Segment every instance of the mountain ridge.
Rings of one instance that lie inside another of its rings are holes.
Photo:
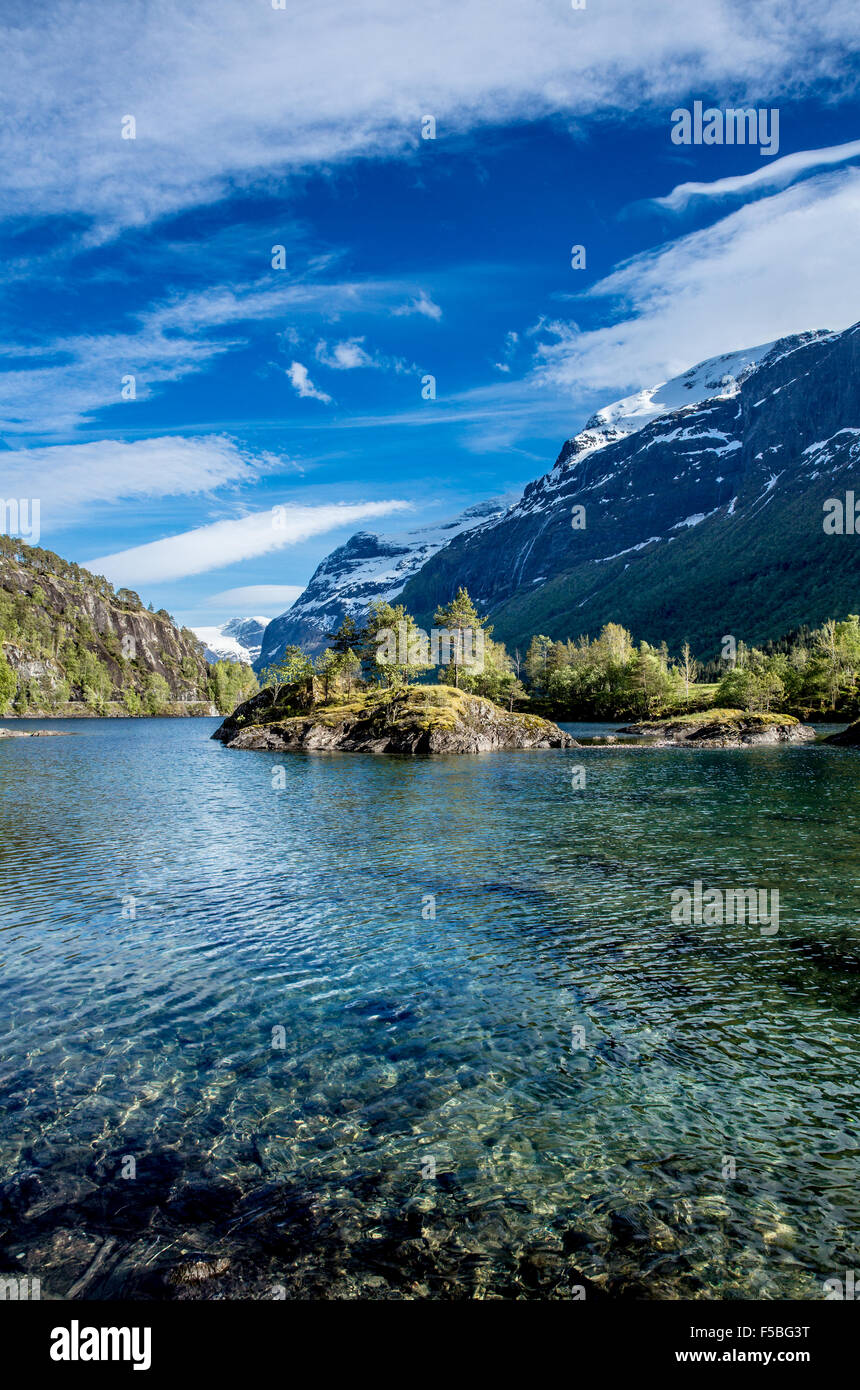
[[[261,653],[254,666],[259,670],[278,659],[288,644],[296,644],[312,654],[325,646],[327,634],[335,630],[347,614],[359,620],[363,619],[369,604],[377,598],[391,603],[398,597],[410,576],[453,536],[485,525],[495,516],[501,516],[505,510],[497,500],[475,504],[450,521],[417,527],[407,532],[388,535],[363,531],[356,533],[332,552],[318,565],[305,590],[290,608],[270,623],[264,635]]]
[[[458,537],[431,557],[405,585],[400,598],[424,626],[462,583],[493,622],[497,639],[523,646],[536,631],[557,639],[595,634],[608,621],[620,622],[649,640],[692,641],[702,655],[715,653],[727,632],[751,643],[855,605],[859,553],[822,531],[822,504],[837,486],[849,487],[860,420],[860,332],[857,325],[840,333],[817,329],[702,363],[661,386],[603,408],[561,450],[551,470],[528,485],[521,498],[490,529]],[[666,388],[689,379],[700,384],[696,399],[675,407]],[[741,369],[713,379],[708,370],[732,358]],[[585,527],[577,530],[571,525],[575,506],[585,508]],[[630,402],[640,402],[642,423],[631,429]],[[661,391],[670,409],[649,408]]]

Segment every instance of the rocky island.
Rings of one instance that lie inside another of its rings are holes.
[[[655,721],[645,721],[626,726],[620,733],[642,737],[651,746],[663,747],[720,748],[738,748],[763,744],[802,743],[816,740],[815,730],[787,714],[716,708]]]
[[[297,712],[289,687],[276,699],[269,687],[239,706],[211,736],[232,748],[264,750],[312,750],[325,749],[379,753],[424,754],[478,753],[495,750],[566,748],[577,744],[555,724],[535,715],[505,711],[489,699],[441,685],[361,692],[336,703],[323,703]]]

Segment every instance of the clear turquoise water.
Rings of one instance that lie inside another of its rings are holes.
[[[817,747],[708,752],[601,748],[412,760],[351,754],[281,755],[232,751],[208,740],[217,720],[55,722],[75,737],[0,742],[0,1268],[41,1277],[43,1297],[64,1297],[101,1253],[83,1296],[171,1296],[165,1273],[190,1254],[230,1259],[226,1273],[195,1288],[204,1296],[270,1296],[275,1284],[307,1296],[563,1296],[582,1283],[590,1296],[820,1298],[822,1279],[858,1266],[860,1046],[860,755]],[[715,887],[779,887],[782,925],[774,938],[747,926],[673,926],[670,892],[697,879]],[[572,766],[586,767],[586,788],[571,789]],[[585,1047],[571,1050],[573,1028],[585,1028]]]

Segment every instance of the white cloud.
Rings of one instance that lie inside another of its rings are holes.
[[[212,360],[247,342],[246,330],[252,324],[290,314],[298,318],[352,312],[381,313],[405,291],[404,281],[391,280],[301,282],[272,285],[264,280],[232,287],[220,285],[155,304],[134,316],[134,327],[122,333],[60,337],[41,347],[22,347],[14,343],[0,343],[0,358],[29,359],[35,364],[2,373],[3,410],[0,427],[11,433],[63,433],[92,420],[95,410],[122,403],[123,377],[134,376],[135,400],[145,400],[160,388],[206,368]],[[205,337],[229,326],[243,327],[243,337]]]
[[[318,361],[328,367],[335,370],[376,369],[388,372],[402,373],[417,370],[401,358],[383,354],[375,351],[371,354],[363,346],[365,338],[361,336],[335,343],[330,347],[323,339],[317,343],[315,354]]]
[[[85,562],[85,567],[117,584],[130,585],[174,580],[223,568],[250,558],[260,556],[363,519],[409,509],[409,503],[395,499],[369,503],[277,507],[233,520],[226,520]]]
[[[409,301],[392,309],[392,316],[407,316],[415,314],[421,315],[436,321],[442,320],[442,310],[424,291],[420,291],[418,295],[414,297]]]
[[[591,289],[585,298],[614,298],[618,312],[612,326],[581,332],[563,323],[543,326],[557,341],[540,346],[535,385],[566,389],[581,398],[584,393],[610,391],[617,395],[666,379],[704,358],[810,329],[847,327],[860,316],[860,261],[845,252],[860,218],[860,171],[851,169],[825,174],[742,208],[709,227],[627,262]]]
[[[270,585],[242,586],[222,591],[206,599],[207,606],[221,608],[239,616],[256,615],[262,610],[271,610],[279,613],[291,606],[304,591],[301,585]]]
[[[82,336],[55,339],[38,354],[62,360],[50,364],[6,371],[2,374],[3,406],[0,427],[10,433],[64,433],[92,420],[95,409],[121,404],[133,412],[133,400],[144,400],[157,388],[203,369],[215,358],[235,345],[224,338],[218,342],[165,336],[159,329],[147,324],[136,333]],[[0,353],[19,356],[17,349],[6,345]],[[133,388],[134,396],[124,400],[122,392]]]
[[[301,363],[294,360],[287,372],[290,382],[300,397],[318,400],[324,403],[331,403],[332,397],[315,387],[310,379],[307,367]]]
[[[787,89],[815,89],[844,80],[858,38],[854,0],[809,0],[786,11],[785,0],[711,0],[706,6],[671,0],[652,5],[606,0],[578,12],[563,0],[496,0],[488,14],[486,0],[437,0],[419,7],[388,0],[355,6],[332,0],[274,10],[270,3],[238,4],[232,0],[150,0],[146,5],[118,6],[111,0],[64,0],[61,23],[46,25],[40,7],[6,6],[1,31],[4,56],[4,113],[0,149],[8,214],[84,212],[97,218],[103,229],[151,221],[166,212],[210,202],[233,186],[248,187],[290,169],[419,148],[421,117],[436,115],[439,149],[447,135],[492,122],[622,111],[677,102],[686,91],[718,91],[726,101],[766,92],[771,102]],[[129,113],[136,119],[136,140],[121,140],[121,122]]]
[[[745,197],[763,190],[783,188],[808,171],[831,165],[847,162],[860,156],[860,141],[854,141],[837,146],[797,152],[768,163],[749,174],[723,178],[709,183],[689,182],[678,185],[668,195],[652,200],[655,204],[671,211],[682,211],[694,198],[721,199],[732,197]]]
[[[275,462],[271,456],[257,457],[239,447],[234,440],[220,434],[196,437],[166,436],[134,441],[108,440],[0,452],[0,496],[40,496],[43,515],[50,509],[52,525],[73,520],[89,503],[198,494],[230,484],[250,482]]]
[[[363,347],[364,337],[358,337],[336,343],[330,348],[323,340],[317,344],[316,353],[317,359],[326,366],[338,370],[348,370],[375,366],[374,361]]]

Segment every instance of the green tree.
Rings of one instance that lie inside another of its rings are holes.
[[[142,701],[140,696],[134,688],[129,686],[124,688],[122,695],[123,704],[129,716],[140,716],[142,709]]]
[[[471,667],[464,665],[460,675],[460,685],[463,689],[498,702],[506,698],[512,672],[512,663],[506,649],[502,643],[495,642],[491,637],[485,636],[483,640],[482,662],[475,662]],[[449,667],[441,671],[439,678],[450,685],[456,673],[452,663]]]
[[[461,668],[467,669],[475,663],[475,655],[478,643],[478,633],[484,630],[486,637],[493,629],[486,626],[486,620],[480,617],[465,587],[460,586],[456,595],[447,605],[440,605],[434,616],[434,624],[451,634],[452,650],[451,666],[453,670],[455,688],[459,688]]]
[[[537,634],[532,637],[524,662],[524,671],[531,687],[536,693],[543,694],[547,693],[549,682],[548,660],[550,651],[552,647],[552,639],[545,635]]]
[[[508,671],[505,675],[499,693],[501,699],[508,702],[509,712],[513,711],[514,701],[523,700],[527,698],[527,692],[524,685],[512,671]]]
[[[370,603],[363,646],[363,658],[373,679],[390,688],[407,686],[420,672],[431,668],[429,641],[402,604],[393,606],[381,600]]]
[[[357,652],[361,647],[365,639],[366,633],[364,629],[358,627],[354,619],[350,614],[346,614],[336,632],[327,635],[329,646],[337,655],[344,655]]]
[[[150,716],[165,714],[171,701],[171,692],[167,681],[158,673],[152,672],[147,675],[145,688],[142,697],[143,711]]]
[[[5,712],[16,693],[18,684],[16,675],[4,654],[0,654],[0,715]]]
[[[229,713],[259,689],[257,679],[251,668],[241,662],[219,660],[210,667],[209,690],[211,699],[220,713]]]
[[[684,687],[685,706],[689,706],[690,688],[696,681],[699,669],[699,665],[692,653],[689,642],[685,640],[681,649],[680,672]]]
[[[314,663],[314,670],[323,687],[323,698],[326,703],[329,699],[338,673],[341,658],[333,649],[328,648],[318,655]]]
[[[366,629],[360,628],[350,614],[346,614],[336,632],[328,634],[329,648],[333,658],[329,666],[332,678],[345,683],[347,696],[351,695],[353,683],[360,674],[361,664],[359,654],[368,639]]]
[[[313,699],[312,684],[314,670],[313,663],[306,653],[298,645],[290,644],[285,649],[279,661],[273,663],[262,671],[260,677],[264,687],[272,690],[272,705],[277,704],[284,687],[296,687],[296,694],[304,704]]]

